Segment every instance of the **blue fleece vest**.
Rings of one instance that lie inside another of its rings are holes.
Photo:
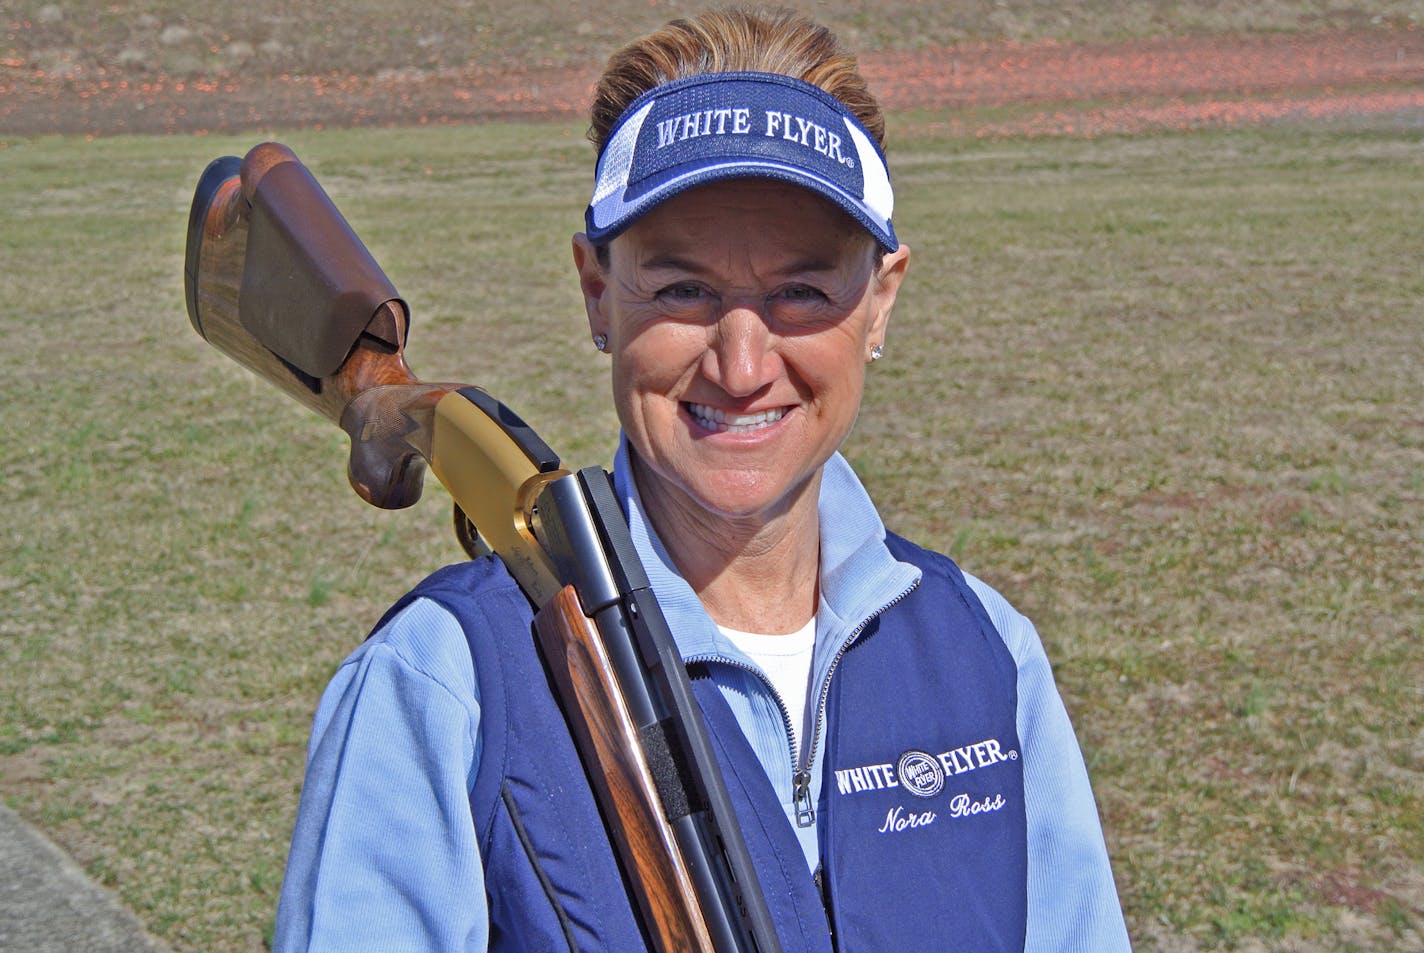
[[[910,595],[870,622],[840,661],[831,683],[823,734],[825,775],[819,812],[824,896],[813,878],[778,798],[708,670],[713,662],[690,671],[736,814],[786,953],[1023,950],[1026,900],[1026,841],[1021,764],[1016,729],[1016,665],[976,597],[952,562],[893,537],[886,541],[897,558],[921,567],[924,580]],[[534,644],[530,606],[498,561],[486,559],[445,568],[422,583],[390,611],[418,598],[433,599],[460,621],[471,650],[480,692],[480,763],[469,800],[487,876],[491,951],[637,951],[645,949],[603,824]]]

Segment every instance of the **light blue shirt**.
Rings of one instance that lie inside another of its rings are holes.
[[[305,781],[278,912],[275,951],[485,951],[489,939],[483,873],[468,800],[480,758],[480,708],[476,677],[464,633],[452,615],[433,603],[418,599],[393,617],[341,665],[323,696],[314,721]],[[1028,847],[1028,918],[1026,951],[1112,953],[1130,949],[1086,769],[1037,633],[1030,623],[984,582],[966,575],[1018,666],[1018,731],[1024,759]],[[649,524],[630,480],[624,446],[614,468],[634,542],[685,659],[720,658],[739,667],[719,666],[719,685],[794,823],[793,760],[809,756],[793,749],[780,704],[752,662],[719,632],[690,587],[679,577]],[[827,464],[821,487],[822,580],[812,685],[821,686],[839,648],[864,622],[918,584],[918,570],[893,558],[884,545],[884,527],[850,466],[837,454]],[[817,827],[795,827],[811,868],[818,862]],[[821,745],[812,744],[812,804],[820,804]],[[814,722],[819,698],[808,700],[808,725]]]

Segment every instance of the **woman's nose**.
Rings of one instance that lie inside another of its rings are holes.
[[[753,307],[735,306],[728,309],[712,329],[712,339],[704,365],[704,374],[730,395],[736,397],[749,397],[768,383],[774,370],[772,348],[773,338],[762,315]]]

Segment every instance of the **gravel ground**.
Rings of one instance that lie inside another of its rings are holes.
[[[952,131],[968,135],[1092,135],[1294,118],[1394,114],[1424,125],[1424,29],[1383,29],[1355,32],[1171,38],[1102,45],[1060,43],[981,44],[917,51],[873,52],[861,56],[862,68],[889,109],[1039,104],[1042,108],[1010,120],[948,119]],[[0,135],[222,132],[316,126],[401,126],[538,117],[574,117],[583,113],[598,65],[384,70],[369,74],[246,76],[231,74],[189,79],[101,70],[47,72],[19,60],[0,61]]]

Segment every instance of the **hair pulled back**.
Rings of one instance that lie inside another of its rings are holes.
[[[750,71],[782,74],[816,85],[842,102],[884,148],[885,128],[882,111],[857,68],[856,60],[829,29],[794,11],[747,8],[712,10],[692,17],[674,20],[660,29],[629,44],[611,57],[595,89],[588,137],[601,152],[616,121],[636,98],[649,90],[669,81],[708,73]]]

